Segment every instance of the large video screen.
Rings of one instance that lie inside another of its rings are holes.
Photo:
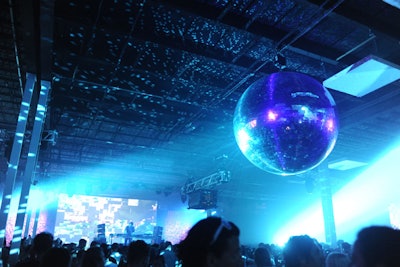
[[[100,197],[94,196],[60,194],[58,204],[54,236],[59,238],[65,243],[78,242],[80,238],[84,238],[90,242],[98,237],[98,225],[105,224],[105,236],[108,243],[124,243],[124,230],[128,223],[132,221],[135,227],[135,236],[139,239],[151,238],[153,233],[154,226],[156,226],[157,208],[158,206],[157,201],[151,200]]]

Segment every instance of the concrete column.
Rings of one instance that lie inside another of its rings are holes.
[[[332,248],[333,247],[336,247],[337,239],[336,232],[336,228],[334,216],[334,212],[332,199],[332,195],[330,183],[329,179],[325,178],[320,179],[321,185],[321,199],[323,212],[325,232],[326,242],[330,244]]]

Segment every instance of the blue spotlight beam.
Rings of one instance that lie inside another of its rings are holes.
[[[399,169],[398,159],[400,158],[400,141],[394,148],[389,151],[366,170],[353,179],[341,189],[333,195],[332,202],[335,213],[334,212],[336,234],[338,238],[347,242],[353,243],[359,230],[364,227],[372,225],[383,225],[395,227],[391,225],[390,216],[390,206],[400,206],[399,191],[400,185],[400,181],[398,177]],[[323,229],[324,223],[321,211],[321,203],[316,202],[293,217],[290,221],[277,231],[273,241],[278,244],[284,244],[291,235],[307,234],[320,240],[323,238]]]

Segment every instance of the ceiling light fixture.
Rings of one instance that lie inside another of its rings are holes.
[[[352,169],[363,166],[367,165],[367,163],[358,161],[351,160],[345,159],[336,162],[328,163],[328,168],[331,169],[343,171]]]
[[[400,66],[395,65],[395,64],[375,56],[371,55],[366,57],[329,78],[323,81],[323,85],[327,88],[346,93],[354,96],[361,97],[393,82],[400,79]]]
[[[400,0],[383,0],[383,2],[388,3],[386,4],[392,5],[392,6],[397,8],[400,9]]]

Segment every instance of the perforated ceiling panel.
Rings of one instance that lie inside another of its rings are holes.
[[[219,187],[219,198],[264,199],[283,199],[304,185],[304,177],[282,177],[266,173],[251,165],[240,152],[234,139],[232,125],[233,114],[237,101],[248,86],[261,77],[282,70],[302,72],[322,81],[368,55],[373,54],[396,64],[400,62],[399,44],[400,24],[392,23],[399,20],[400,11],[380,1],[276,1],[57,1],[42,1],[41,6],[13,4],[11,10],[15,20],[13,25],[10,15],[10,6],[2,1],[0,89],[1,101],[0,128],[7,137],[2,142],[2,152],[14,133],[25,74],[31,72],[52,81],[52,92],[44,131],[57,131],[57,139],[55,143],[42,142],[36,174],[41,183],[68,189],[76,181],[88,181],[87,185],[73,189],[84,193],[123,196],[140,196],[157,197],[160,192],[178,194],[184,184],[223,169],[230,170],[232,181]],[[330,90],[337,104],[340,124],[340,134],[334,150],[325,163],[347,158],[369,162],[391,145],[400,133],[399,108],[399,83],[395,82],[388,86],[361,98]],[[353,177],[353,173],[331,171],[328,176],[336,177],[337,188]],[[39,7],[41,15],[37,17],[35,12]]]

